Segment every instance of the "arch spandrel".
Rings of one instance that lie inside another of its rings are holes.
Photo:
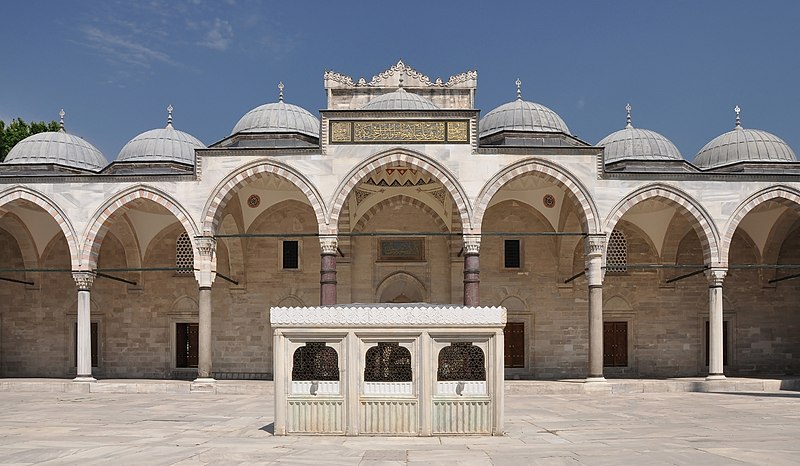
[[[735,209],[727,222],[720,243],[720,256],[723,262],[727,264],[732,240],[735,232],[746,215],[762,204],[769,201],[782,201],[793,205],[796,209],[800,210],[800,191],[791,187],[783,186],[773,186],[768,188],[758,191],[747,198]]]
[[[73,226],[65,212],[58,206],[56,202],[50,199],[45,195],[28,187],[14,186],[0,192],[0,218],[6,211],[4,206],[16,200],[26,200],[38,206],[50,215],[57,224],[64,235],[66,239],[70,254],[71,265],[73,269],[78,269],[80,265],[80,248],[78,239]]]
[[[595,234],[601,231],[600,218],[595,204],[585,186],[565,168],[546,160],[529,158],[517,162],[504,168],[490,178],[481,190],[475,203],[473,218],[474,225],[479,229],[487,209],[494,195],[508,183],[521,176],[529,174],[551,179],[565,188],[566,196],[573,201],[580,215],[580,221],[585,233]]]
[[[194,238],[201,234],[185,208],[170,196],[149,186],[135,186],[118,193],[105,202],[101,206],[92,216],[88,224],[87,230],[83,236],[83,246],[81,250],[81,267],[91,269],[96,268],[98,256],[102,241],[110,226],[109,219],[116,213],[120,211],[133,201],[140,199],[146,199],[163,207],[175,217],[188,234],[192,242],[193,248],[196,246]]]
[[[284,179],[296,187],[304,194],[314,211],[321,231],[326,222],[327,209],[317,188],[304,176],[298,171],[284,164],[269,160],[261,160],[240,168],[227,176],[213,189],[203,210],[201,231],[215,233],[220,225],[224,208],[240,188],[253,181],[268,175],[274,175]]]
[[[442,184],[456,204],[462,224],[464,230],[470,229],[473,224],[471,220],[471,206],[463,188],[456,180],[455,176],[439,162],[423,154],[403,148],[394,148],[371,157],[354,167],[342,180],[334,192],[330,205],[329,225],[335,228],[338,222],[345,203],[348,197],[359,183],[376,170],[393,163],[404,163],[429,174]]]
[[[648,199],[659,198],[685,212],[695,221],[693,227],[702,244],[705,264],[720,264],[720,237],[715,223],[706,210],[692,197],[672,186],[660,184],[655,184],[642,187],[626,196],[612,208],[604,224],[604,231],[611,232],[619,221],[631,208]]]

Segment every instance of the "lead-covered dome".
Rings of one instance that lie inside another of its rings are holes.
[[[557,113],[542,104],[522,100],[520,88],[521,82],[517,79],[517,99],[493,109],[482,118],[479,123],[479,137],[484,137],[502,131],[512,131],[558,133],[571,134],[566,124]]]
[[[283,99],[283,84],[279,83],[279,101],[275,103],[268,103],[252,109],[239,120],[232,130],[231,135],[239,133],[290,133],[294,132],[318,138],[320,133],[320,121],[313,115],[301,107],[285,103]]]
[[[17,143],[6,156],[4,163],[11,164],[55,164],[85,170],[98,171],[107,165],[107,161],[101,152],[91,144],[80,137],[69,134],[64,130],[63,118],[64,114],[62,109],[61,114],[61,130],[55,131],[38,133],[30,136]]]
[[[404,88],[400,87],[396,91],[378,96],[369,101],[361,110],[438,110],[439,108],[429,100],[424,97],[414,93],[407,92]]]
[[[683,160],[681,153],[671,141],[659,133],[651,130],[632,127],[630,114],[631,108],[629,103],[626,107],[627,113],[627,123],[626,127],[607,136],[595,145],[604,147],[604,162],[609,163],[624,160],[643,160],[647,161],[664,160]]]
[[[697,166],[703,168],[713,168],[740,162],[797,162],[796,157],[792,149],[780,138],[768,132],[760,130],[742,128],[739,117],[739,106],[735,109],[737,114],[735,129],[716,137],[704,146],[697,154],[693,163]]]
[[[189,164],[195,164],[195,149],[203,149],[207,147],[193,135],[174,129],[172,122],[172,106],[168,106],[168,122],[166,127],[150,130],[140,134],[129,141],[120,151],[116,160],[122,162],[139,162],[168,161]]]

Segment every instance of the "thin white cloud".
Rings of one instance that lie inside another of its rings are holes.
[[[213,49],[223,51],[228,49],[233,40],[233,28],[228,21],[216,18],[207,32],[204,40],[198,43],[199,45]]]
[[[152,63],[158,62],[171,65],[177,64],[168,54],[151,48],[127,38],[110,33],[93,26],[86,26],[83,30],[86,41],[85,45],[98,51],[111,61],[116,61],[136,66],[150,68]]]

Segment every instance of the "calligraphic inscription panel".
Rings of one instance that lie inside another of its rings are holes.
[[[425,249],[424,238],[393,238],[389,239],[379,239],[378,244],[378,261],[395,261],[399,262],[420,261],[425,261]]]
[[[417,120],[365,121],[360,120],[356,121],[330,121],[330,140],[331,144],[352,143],[358,144],[365,143],[469,143],[469,120]]]

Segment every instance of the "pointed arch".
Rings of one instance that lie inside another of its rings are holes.
[[[693,227],[702,244],[705,264],[714,264],[720,262],[719,241],[719,233],[713,220],[706,210],[694,199],[687,194],[672,186],[661,184],[652,184],[640,188],[626,196],[612,209],[605,222],[604,231],[610,233],[622,217],[634,206],[646,200],[653,198],[659,198],[687,213],[695,220]]]
[[[52,200],[45,195],[28,187],[18,186],[13,186],[0,192],[0,217],[6,212],[4,205],[20,199],[34,203],[45,211],[55,220],[65,237],[69,248],[71,263],[73,269],[78,269],[80,264],[80,250],[76,233],[66,213]]]
[[[439,228],[441,232],[450,232],[450,227],[445,222],[441,215],[428,205],[422,201],[406,195],[396,195],[380,201],[365,212],[357,221],[351,231],[360,231],[366,224],[373,217],[379,212],[385,209],[400,206],[410,205],[418,208],[430,216]]]
[[[534,158],[528,158],[516,162],[503,169],[496,174],[485,184],[477,198],[473,218],[474,223],[479,229],[489,204],[494,195],[505,185],[512,180],[528,173],[532,173],[545,178],[551,178],[566,188],[566,196],[574,202],[580,213],[580,221],[585,233],[594,234],[600,232],[600,222],[597,209],[591,198],[587,189],[581,182],[564,168],[550,161]]]
[[[285,164],[269,160],[259,160],[238,169],[222,180],[213,191],[203,210],[202,232],[216,232],[221,220],[222,213],[227,202],[235,195],[238,190],[250,182],[270,174],[275,175],[286,180],[303,192],[314,211],[320,228],[326,223],[326,210],[322,197],[316,188],[308,179],[295,169]]]
[[[800,208],[800,191],[787,186],[779,185],[766,188],[753,194],[743,201],[734,211],[727,222],[724,231],[721,241],[720,252],[720,256],[723,262],[727,264],[732,239],[735,232],[739,225],[746,215],[758,206],[770,200],[776,200],[786,202],[793,204],[795,208]]]
[[[397,297],[401,295],[412,300],[408,302],[424,302],[429,300],[428,292],[422,281],[410,273],[399,271],[387,276],[378,286],[375,294],[376,302],[388,302],[391,296]],[[418,301],[414,298],[422,298]]]
[[[188,234],[194,248],[195,238],[199,233],[197,227],[184,207],[169,195],[153,187],[138,185],[119,192],[101,206],[90,219],[86,231],[81,256],[81,265],[91,269],[96,268],[98,255],[102,241],[109,229],[109,220],[112,215],[137,199],[147,199],[165,208],[176,217]]]
[[[466,230],[471,227],[471,207],[462,186],[456,181],[456,177],[438,161],[424,154],[404,148],[393,148],[375,155],[365,160],[352,169],[342,180],[334,192],[331,202],[331,210],[329,216],[329,225],[334,228],[338,225],[338,221],[347,197],[353,190],[357,184],[377,169],[392,163],[403,163],[424,171],[436,178],[447,190],[457,206],[462,224],[462,229]]]

